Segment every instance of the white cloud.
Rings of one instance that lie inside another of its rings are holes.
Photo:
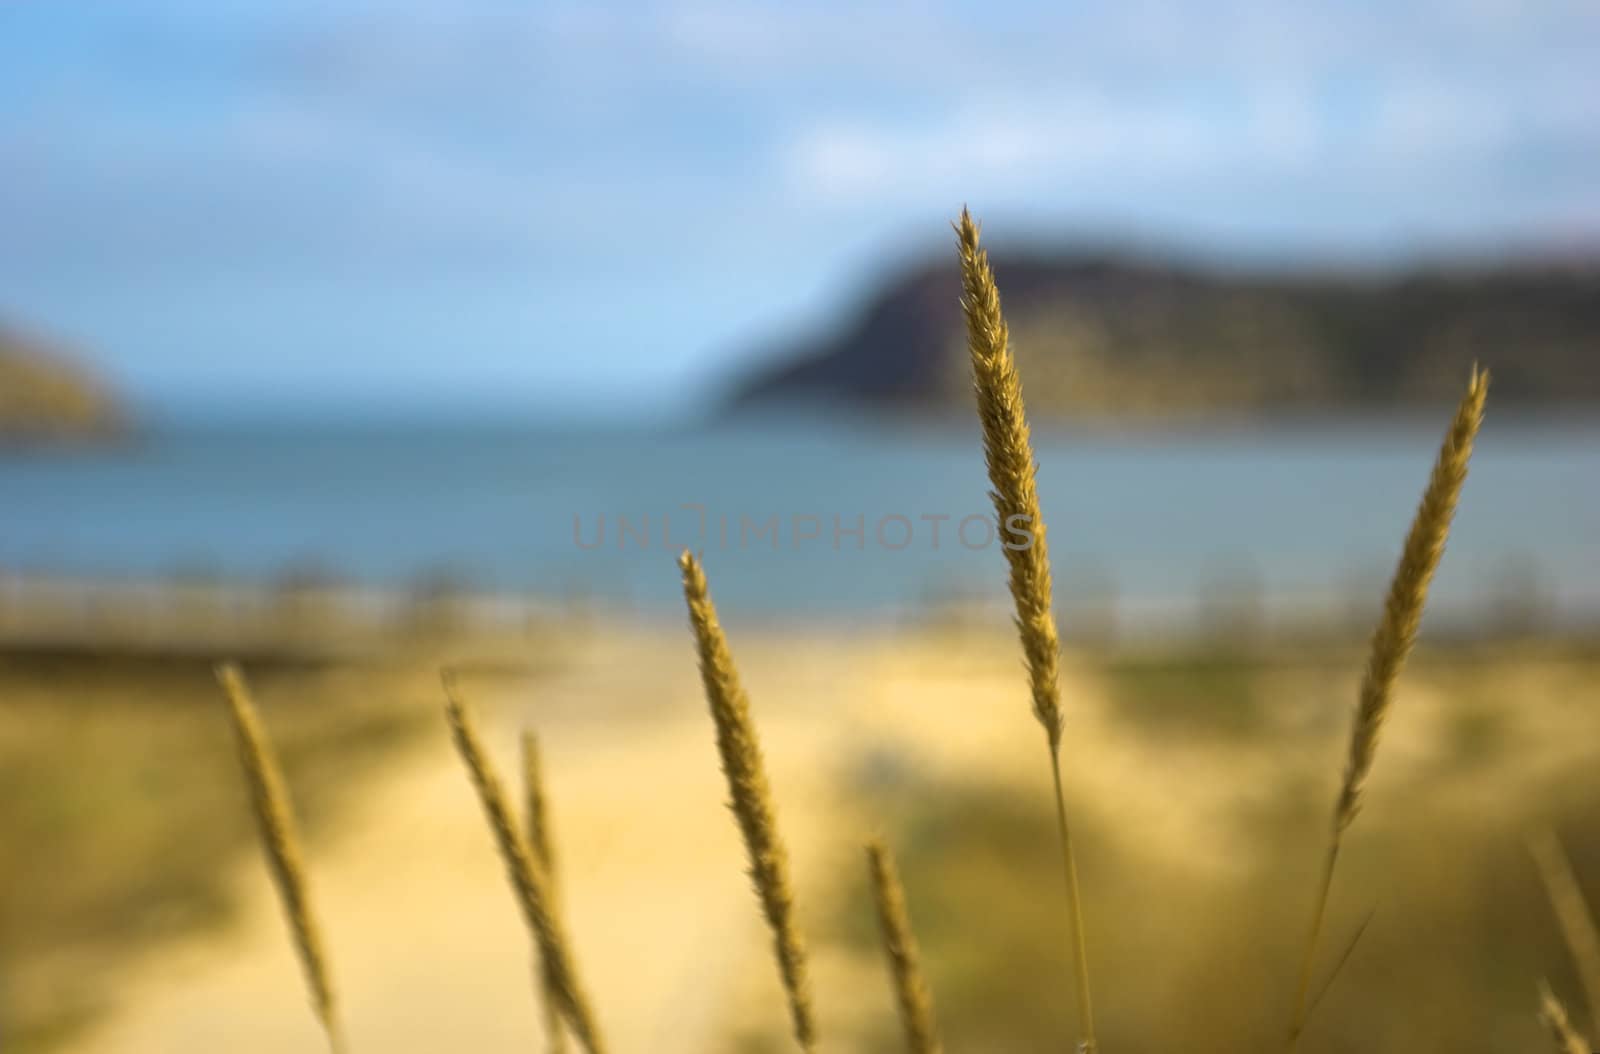
[[[370,291],[372,310],[403,342],[415,303],[487,282],[506,297],[481,326],[568,315],[574,331],[606,332],[650,355],[712,353],[730,322],[790,311],[799,285],[865,274],[893,240],[936,228],[963,199],[1018,220],[1086,221],[1159,239],[1197,237],[1220,249],[1399,251],[1433,237],[1471,244],[1600,233],[1600,7],[1591,0],[1415,0],[1385,5],[1334,0],[1123,0],[997,7],[975,0],[877,5],[642,0],[626,9],[582,2],[527,4],[411,0],[206,6],[159,0],[165,18],[107,7],[52,16],[52,5],[24,5],[36,22],[59,18],[57,51],[40,56],[24,34],[0,38],[0,276],[9,290],[34,289],[39,319],[91,317],[103,292],[134,276],[174,292],[140,302],[179,305],[192,285],[231,286],[244,305],[266,290],[307,289],[306,304],[257,319],[263,343],[291,322],[313,330],[343,298]],[[649,309],[619,314],[617,289]],[[102,310],[104,332],[121,333],[124,320]],[[152,329],[148,348],[170,344]]]
[[[1222,116],[1193,107],[1120,99],[1107,93],[1083,92],[1042,106],[1034,99],[989,100],[907,129],[890,123],[861,120],[824,121],[801,130],[780,149],[792,185],[825,201],[898,198],[924,190],[943,200],[961,187],[990,186],[1004,193],[1071,194],[1074,187],[1141,186],[1227,176],[1243,167],[1258,172],[1301,167],[1324,148],[1303,99],[1290,95],[1262,100],[1244,114]]]

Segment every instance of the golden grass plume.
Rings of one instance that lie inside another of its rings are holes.
[[[1009,588],[1014,601],[1016,621],[1029,672],[1034,714],[1046,730],[1052,747],[1059,743],[1063,728],[1059,700],[1059,641],[1052,605],[1052,581],[1045,527],[1036,492],[1036,467],[1018,374],[995,280],[986,252],[979,244],[980,229],[965,208],[956,227],[963,282],[962,302],[993,505],[1009,568]],[[1032,535],[1025,544],[1018,530]]]
[[[697,648],[705,693],[716,730],[717,746],[730,793],[731,805],[747,849],[751,878],[773,937],[774,950],[790,1009],[794,1035],[803,1050],[815,1049],[815,1026],[804,946],[797,926],[795,902],[786,852],[777,828],[775,809],[749,701],[741,684],[700,563],[691,553],[684,552],[679,559],[684,593]]]
[[[1393,574],[1380,620],[1370,642],[1368,660],[1358,694],[1342,781],[1332,818],[1332,828],[1301,968],[1290,1027],[1288,1046],[1293,1050],[1305,1025],[1313,970],[1343,835],[1359,812],[1363,790],[1374,760],[1380,733],[1393,702],[1393,688],[1415,642],[1430,584],[1445,547],[1451,523],[1468,470],[1474,441],[1482,422],[1490,376],[1475,366],[1443,441]]]
[[[908,1051],[912,1054],[942,1054],[942,1046],[938,1038],[931,996],[921,969],[919,950],[911,927],[903,889],[891,855],[881,840],[873,840],[866,848],[875,906]]]
[[[506,795],[450,670],[441,674],[446,696],[446,713],[453,740],[467,768],[504,861],[514,893],[546,968],[540,973],[579,1042],[592,1054],[603,1054],[605,1048],[596,1020],[578,978],[570,941],[554,909],[548,879],[521,827],[516,824]]]
[[[1097,1047],[1088,970],[1085,931],[1076,863],[1061,780],[1060,747],[1063,729],[1059,685],[1059,638],[1052,606],[1052,581],[1046,533],[1036,491],[1036,465],[1018,374],[993,272],[986,252],[979,244],[980,229],[964,207],[956,227],[963,284],[962,304],[993,505],[1009,569],[1009,588],[1015,605],[1015,619],[1028,670],[1034,715],[1045,729],[1049,752],[1068,911],[1071,923],[1080,1053],[1093,1054]]]
[[[532,731],[524,731],[521,738],[521,754],[525,809],[525,825],[529,845],[545,874],[548,895],[552,913],[560,916],[559,890],[549,812],[543,783],[541,758],[537,736]],[[566,1036],[562,1029],[558,995],[552,973],[541,952],[538,957],[538,967],[543,999],[543,1012],[547,1049],[554,1054],[562,1054],[566,1049]]]
[[[1441,558],[1461,490],[1466,477],[1476,434],[1481,426],[1489,383],[1489,374],[1475,367],[1443,442],[1393,576],[1380,621],[1370,643],[1368,663],[1362,680],[1343,782],[1335,814],[1335,826],[1341,830],[1349,826],[1359,810],[1361,793],[1372,765],[1381,728],[1390,707],[1394,685],[1415,642],[1431,580]]]
[[[284,778],[241,671],[235,663],[223,663],[215,671],[226,699],[236,736],[239,756],[250,790],[252,806],[270,872],[280,898],[296,950],[300,958],[315,1013],[326,1034],[331,1051],[342,1054],[346,1046],[322,932],[312,908],[298,831]]]

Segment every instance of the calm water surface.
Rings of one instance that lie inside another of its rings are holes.
[[[0,569],[147,578],[194,572],[262,580],[311,567],[362,583],[399,584],[439,575],[479,588],[591,596],[606,602],[665,612],[679,602],[673,554],[686,544],[704,551],[723,607],[752,614],[874,614],[953,590],[992,596],[1002,589],[998,547],[984,522],[960,520],[987,513],[986,480],[975,434],[814,425],[734,426],[661,434],[559,433],[483,428],[166,428],[116,450],[0,456]],[[1245,590],[1267,603],[1374,604],[1436,450],[1439,428],[1390,422],[1127,437],[1039,434],[1040,487],[1061,596],[1116,596],[1119,607],[1202,611],[1217,594]],[[1490,612],[1510,595],[1535,594],[1546,609],[1567,618],[1600,612],[1600,423],[1502,423],[1491,420],[1481,440],[1435,598],[1456,616]],[[776,516],[777,534],[758,534]]]

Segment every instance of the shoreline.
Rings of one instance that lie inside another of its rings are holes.
[[[528,592],[484,592],[427,582],[404,588],[319,581],[288,576],[277,582],[22,574],[0,570],[0,652],[230,658],[309,662],[376,662],[467,654],[486,662],[515,662],[528,644],[558,637],[577,640],[620,628],[645,633],[678,632],[684,624],[680,607],[614,604],[581,595],[550,597]],[[1244,593],[1216,598],[1118,598],[1115,605],[1068,595],[1059,600],[1066,651],[1108,655],[1219,649],[1261,653],[1343,649],[1363,643],[1377,604],[1353,605],[1348,591],[1315,591],[1275,596]],[[885,639],[929,635],[1003,639],[1012,632],[1005,598],[933,592],[920,602],[860,610],[755,613],[731,609],[727,618],[734,632],[821,640],[855,636]],[[1600,641],[1600,612],[1479,608],[1431,613],[1424,638],[1445,648],[1539,641],[1561,646]]]

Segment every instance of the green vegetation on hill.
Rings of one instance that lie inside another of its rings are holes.
[[[102,437],[120,429],[123,417],[110,393],[93,378],[43,348],[0,325],[0,444],[21,441],[60,440]]]
[[[1421,269],[1387,275],[1224,271],[1112,256],[999,254],[993,258],[1030,411],[1040,417],[1094,418],[1376,409],[1451,402],[1474,360],[1492,368],[1499,405],[1600,402],[1600,262]],[[971,393],[954,268],[928,265],[890,282],[845,326],[820,340],[801,342],[737,385],[730,401],[734,410],[786,402],[818,402],[906,413],[970,413]]]

